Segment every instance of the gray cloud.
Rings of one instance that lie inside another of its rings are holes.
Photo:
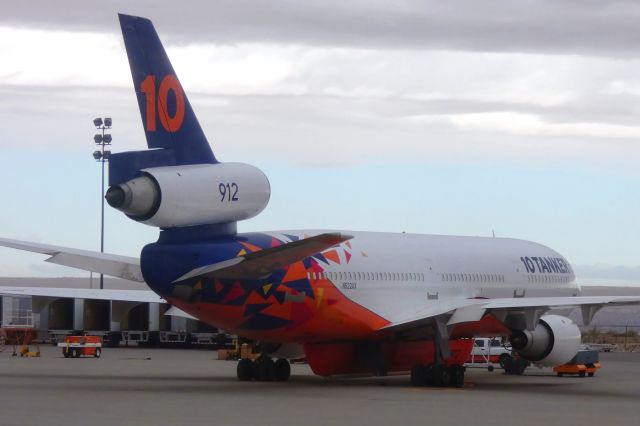
[[[0,19],[1,24],[45,28],[113,32],[117,31],[115,12],[144,15],[154,20],[164,36],[183,42],[235,43],[248,41],[396,49],[431,49],[509,52],[586,54],[625,57],[640,50],[640,33],[636,30],[640,19],[640,3],[634,1],[562,0],[530,0],[524,1],[498,0],[478,2],[474,0],[433,1],[407,0],[403,1],[359,0],[346,2],[335,0],[314,1],[276,0],[229,0],[177,2],[145,0],[133,3],[126,0],[94,2],[83,0],[37,1],[14,2],[4,7]]]

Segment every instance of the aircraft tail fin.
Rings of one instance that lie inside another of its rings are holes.
[[[152,149],[164,148],[172,149],[176,164],[212,164],[218,162],[215,157],[185,93],[177,77],[169,59],[151,21],[141,17],[119,14],[119,18],[145,133],[148,147]]]

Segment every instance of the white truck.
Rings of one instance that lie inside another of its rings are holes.
[[[473,348],[465,365],[469,367],[485,367],[490,371],[494,371],[494,364],[498,364],[508,374],[522,374],[529,364],[526,360],[512,354],[511,346],[505,341],[499,338],[475,338]]]

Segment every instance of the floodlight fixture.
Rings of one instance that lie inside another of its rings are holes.
[[[93,152],[92,156],[96,161],[101,163],[102,173],[102,187],[101,200],[102,204],[101,213],[101,247],[100,249],[103,254],[104,250],[104,203],[105,171],[105,163],[109,161],[111,154],[111,150],[105,150],[105,145],[111,145],[113,135],[105,133],[105,129],[110,129],[112,125],[112,117],[106,117],[104,118],[95,118],[93,121],[94,126],[102,132],[99,134],[95,134],[94,139],[95,144],[101,148]],[[103,274],[100,274],[100,289],[104,289],[104,279]]]

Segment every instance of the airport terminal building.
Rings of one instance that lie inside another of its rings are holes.
[[[170,315],[170,305],[163,303],[147,303],[110,300],[97,300],[77,298],[30,296],[6,296],[0,296],[0,318],[2,330],[9,330],[9,334],[29,333],[36,341],[53,343],[63,340],[66,335],[80,332],[102,336],[105,345],[132,344],[155,346],[217,346],[226,342],[228,335],[199,321],[179,316]],[[66,286],[78,285],[78,279],[69,279]]]

